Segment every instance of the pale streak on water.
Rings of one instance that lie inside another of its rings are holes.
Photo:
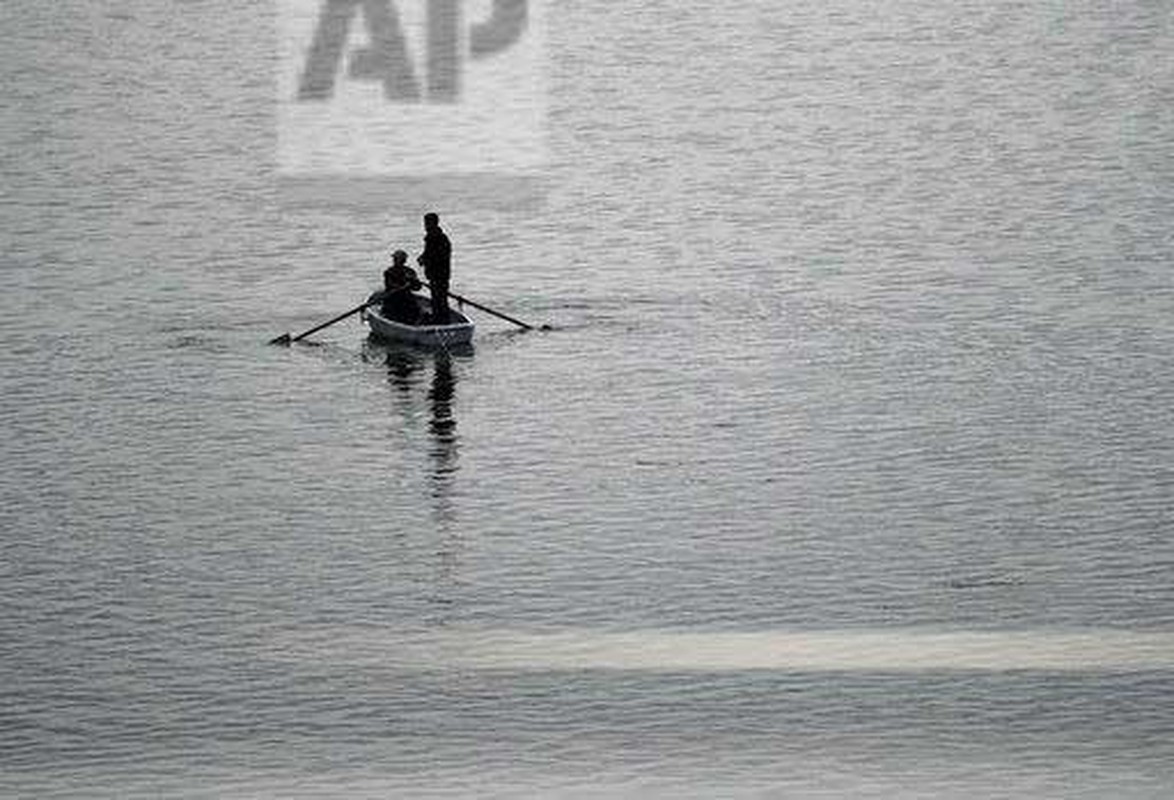
[[[1174,45],[1168,3],[638,3],[557,3],[549,15],[552,164],[546,209],[533,217],[445,208],[458,249],[457,289],[559,331],[521,337],[485,317],[475,353],[446,359],[367,345],[357,325],[324,332],[319,348],[267,349],[262,341],[331,316],[367,294],[388,244],[418,244],[417,220],[382,213],[282,207],[272,186],[271,21],[264,3],[4,3],[1,335],[0,794],[15,797],[1167,797],[1174,783],[1171,695],[1174,336]]]
[[[284,658],[311,659],[349,666],[426,668],[439,663],[472,669],[511,670],[608,670],[715,673],[760,670],[788,670],[842,672],[992,671],[1043,670],[1054,672],[1133,672],[1174,669],[1174,634],[1104,630],[1068,631],[963,631],[937,632],[923,629],[704,632],[654,630],[594,631],[582,628],[542,632],[460,628],[435,634],[333,626],[327,631],[301,630],[277,647]]]

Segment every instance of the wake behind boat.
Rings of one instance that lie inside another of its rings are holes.
[[[372,335],[387,341],[407,343],[425,346],[449,346],[469,343],[472,339],[475,326],[469,318],[454,308],[449,308],[449,321],[445,324],[408,324],[389,319],[381,314],[378,305],[372,305],[364,310],[364,318],[370,328]],[[413,294],[422,315],[430,311],[431,307],[430,298],[417,294]]]

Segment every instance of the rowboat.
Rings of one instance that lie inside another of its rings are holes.
[[[454,308],[449,308],[449,323],[440,325],[411,325],[391,320],[381,315],[378,305],[365,308],[364,317],[374,336],[387,341],[409,343],[414,345],[444,347],[470,343],[474,332],[474,325],[468,317]],[[427,314],[431,309],[430,298],[420,295],[413,295],[422,312]]]

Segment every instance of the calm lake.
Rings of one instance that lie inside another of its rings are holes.
[[[1174,788],[1174,8],[1162,1],[1034,3],[952,0],[530,3],[535,36],[541,18],[543,159],[522,201],[500,199],[482,176],[350,184],[295,199],[280,172],[278,3],[8,0],[3,6],[0,229],[5,290],[0,297],[0,797],[457,798],[1167,798]],[[527,332],[466,307],[479,326],[471,350],[426,351],[371,341],[356,316],[287,349],[265,344],[350,310],[378,286],[391,248],[420,252],[425,201],[454,241],[453,291],[550,331]]]

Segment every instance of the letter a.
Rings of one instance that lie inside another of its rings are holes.
[[[382,81],[387,99],[402,101],[419,101],[420,92],[408,58],[406,43],[399,26],[398,16],[388,0],[327,0],[321,11],[305,69],[301,77],[298,100],[325,100],[331,97],[353,16],[361,5],[371,47],[355,50],[350,60],[348,73],[351,78]]]

